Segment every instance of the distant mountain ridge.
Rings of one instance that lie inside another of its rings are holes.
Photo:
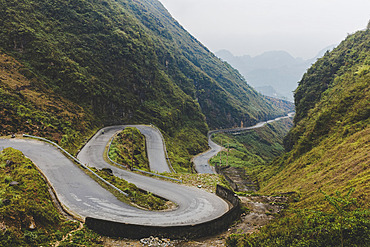
[[[327,50],[331,50],[335,45],[326,48],[319,52],[314,58],[306,60],[299,58],[295,58],[286,51],[269,51],[254,57],[248,55],[240,56],[235,56],[229,51],[225,50],[221,50],[215,53],[217,56],[231,64],[234,67],[246,78],[247,82],[251,85],[258,91],[268,96],[287,99],[293,102],[293,92],[298,85],[298,82],[306,71],[318,58],[322,57]]]

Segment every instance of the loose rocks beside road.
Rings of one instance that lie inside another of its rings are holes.
[[[159,247],[164,247],[171,246],[175,246],[173,242],[172,244],[170,239],[159,239],[161,238],[150,236],[152,237],[146,238],[144,238],[140,240],[140,243],[144,245],[142,246]]]

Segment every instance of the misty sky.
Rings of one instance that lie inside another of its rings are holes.
[[[173,16],[188,31],[212,51],[215,52],[222,49],[227,49],[235,55],[242,55],[246,54],[254,56],[270,50],[284,50],[296,57],[312,58],[321,50],[332,44],[338,44],[349,34],[366,27],[370,17],[370,0],[160,0]]]

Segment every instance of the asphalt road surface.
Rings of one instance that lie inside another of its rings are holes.
[[[77,157],[84,163],[99,168],[110,167],[115,175],[135,184],[140,188],[163,197],[176,203],[179,207],[170,211],[147,211],[130,206],[118,200],[110,193],[89,177],[77,166],[52,145],[39,141],[28,139],[0,139],[0,150],[7,147],[12,147],[21,151],[39,167],[48,179],[62,204],[72,212],[82,217],[90,217],[118,222],[144,225],[167,226],[194,225],[218,218],[228,211],[229,207],[225,201],[215,195],[199,189],[143,176],[111,166],[103,158],[104,149],[110,139],[117,131],[122,130],[123,126],[116,126],[104,128],[104,135],[100,130],[81,151]],[[161,147],[156,148],[148,152],[157,152]]]
[[[197,173],[206,174],[213,174],[215,173],[211,166],[209,164],[209,160],[213,157],[217,155],[222,149],[222,147],[211,140],[209,136],[208,144],[210,148],[209,150],[193,158],[193,162]]]
[[[134,126],[135,127],[145,136],[146,141],[146,145],[149,163],[151,171],[155,171],[160,173],[167,172],[171,172],[167,162],[166,163],[166,158],[163,146],[164,145],[162,140],[161,135],[157,130],[149,126],[141,125],[138,125]]]
[[[294,113],[289,113],[288,115],[283,117],[279,117],[275,119],[264,122],[257,123],[256,125],[248,127],[238,128],[227,129],[217,130],[210,131],[209,134],[208,142],[210,149],[207,151],[193,158],[194,167],[198,173],[204,173],[211,174],[215,173],[211,166],[210,167],[209,161],[212,157],[216,156],[222,149],[222,147],[211,140],[212,134],[217,133],[226,132],[230,133],[231,132],[236,132],[254,129],[263,127],[265,124],[269,123],[283,119],[290,118],[294,116]]]
[[[122,130],[127,127],[135,127],[145,136],[147,153],[150,167],[151,171],[160,173],[165,172],[171,172],[167,162],[163,146],[163,142],[160,134],[157,129],[146,125],[120,125],[118,126],[112,126],[101,129],[85,146],[80,152],[78,157],[84,157],[87,155],[91,157],[87,161],[87,163],[97,161],[103,162],[104,150],[107,144],[110,140],[114,134]],[[99,144],[102,148],[98,154],[94,148]],[[89,150],[92,149],[92,151]]]

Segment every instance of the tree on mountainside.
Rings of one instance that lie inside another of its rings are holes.
[[[370,30],[370,19],[367,26],[367,30]]]

